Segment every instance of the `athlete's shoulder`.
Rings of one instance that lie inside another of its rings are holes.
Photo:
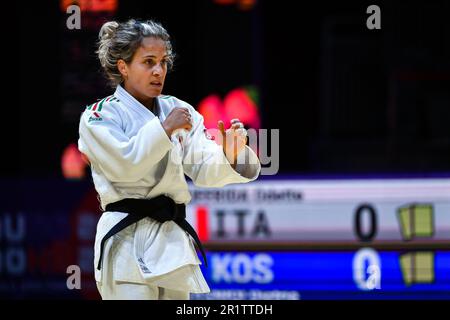
[[[158,96],[159,99],[169,101],[167,100],[176,99],[174,96],[170,95],[162,95],[162,94]]]
[[[189,103],[174,96],[168,95],[161,95],[157,98],[159,98],[160,103],[168,105],[170,109],[172,109],[176,107],[184,107],[189,109],[191,110],[195,109]]]
[[[99,99],[95,102],[86,106],[85,110],[87,110],[93,112],[102,112],[104,108],[105,109],[115,108],[114,104],[118,102],[120,102],[121,101],[114,96],[115,95],[112,95]]]
[[[95,102],[86,106],[84,111],[82,117],[84,117],[87,123],[92,123],[105,121],[105,118],[110,119],[116,117],[119,113],[119,108],[118,103],[121,101],[113,95],[111,95],[100,99]]]

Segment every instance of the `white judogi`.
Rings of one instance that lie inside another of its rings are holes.
[[[238,164],[247,158],[247,163],[238,165],[235,171],[227,161],[221,146],[207,138],[204,130],[203,117],[189,104],[171,96],[161,96],[157,98],[158,117],[139,102],[119,85],[113,96],[108,97],[88,107],[81,117],[79,130],[80,136],[78,143],[79,150],[87,156],[90,162],[93,181],[100,198],[102,209],[108,204],[126,198],[151,198],[163,194],[171,198],[177,203],[188,204],[191,198],[184,174],[188,175],[196,185],[204,187],[220,187],[232,183],[244,183],[256,179],[261,168],[257,155],[248,147],[239,155]],[[175,223],[171,221],[160,223],[150,218],[146,218],[116,234],[106,242],[102,267],[100,271],[96,269],[99,257],[101,239],[115,224],[125,217],[127,213],[117,212],[104,212],[98,222],[95,246],[95,279],[102,286],[102,279],[152,285],[164,288],[195,293],[209,293],[209,288],[201,273],[199,266],[200,262],[190,236]],[[184,130],[169,138],[163,128],[162,123],[174,107],[185,107],[189,109],[193,122],[192,130],[188,132]],[[192,163],[193,158],[198,162]]]

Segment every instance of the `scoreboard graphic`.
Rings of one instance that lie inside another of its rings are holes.
[[[303,251],[291,252],[213,252],[208,255],[209,267],[203,271],[212,290],[206,299],[280,299],[285,300],[314,299],[450,299],[450,251],[436,251],[432,253],[415,252],[407,259],[416,259],[416,264],[404,264],[404,257],[398,251],[378,251],[371,248],[363,248],[356,251],[333,251],[309,252]],[[203,295],[193,295],[198,299],[205,299]]]
[[[192,187],[193,198],[188,213],[188,219],[196,228],[209,251],[210,266],[204,270],[212,289],[209,299],[260,299],[264,297],[271,299],[397,299],[405,298],[424,299],[450,299],[450,179],[372,179],[368,180],[290,180],[260,181],[247,185],[237,185],[215,190]]]
[[[446,245],[450,239],[450,180],[446,179],[402,180],[385,179],[381,180],[349,180],[329,181],[319,180],[305,181],[291,180],[257,181],[247,185],[234,185],[219,189],[202,189],[191,186],[192,200],[188,207],[188,220],[196,227],[200,237],[212,247],[216,244],[224,245],[241,244],[294,246],[307,244],[315,247],[349,245],[357,248],[362,244],[372,243],[381,246],[399,246],[420,247],[424,246],[441,247]]]
[[[203,271],[212,292],[206,295],[192,295],[192,299],[281,299],[285,300],[316,299],[450,299],[450,179],[427,179],[311,180],[259,180],[245,185],[234,185],[218,189],[203,189],[191,185],[192,200],[187,209],[188,220],[196,229],[206,247],[209,264]],[[0,184],[5,199],[0,215],[0,297],[13,298],[44,298],[99,299],[94,278],[93,251],[97,221],[101,215],[96,193],[90,182],[25,180],[18,182]],[[69,290],[67,286],[67,268],[74,265],[81,269],[81,289]]]

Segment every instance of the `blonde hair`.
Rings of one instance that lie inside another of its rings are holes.
[[[169,34],[164,27],[160,24],[151,20],[141,22],[131,18],[129,21],[122,23],[112,21],[104,23],[100,30],[97,54],[101,65],[112,86],[114,87],[123,82],[123,78],[118,68],[117,63],[119,59],[123,59],[126,63],[130,63],[136,51],[142,42],[143,38],[148,37],[154,37],[163,40],[165,43],[168,56],[168,70],[172,69],[175,56],[172,47]]]

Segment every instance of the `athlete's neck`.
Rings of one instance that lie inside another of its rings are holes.
[[[156,99],[152,97],[143,97],[137,92],[134,89],[127,86],[127,83],[125,83],[124,88],[127,92],[131,95],[143,105],[147,108],[153,113],[155,113],[156,109]]]

